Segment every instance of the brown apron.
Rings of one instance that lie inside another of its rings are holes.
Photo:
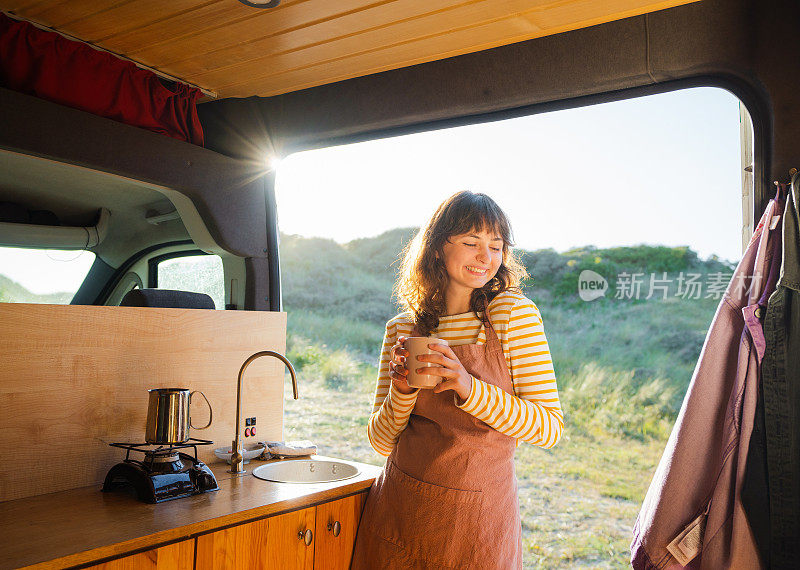
[[[521,546],[521,528],[514,461],[515,439],[501,433],[455,406],[453,390],[436,394],[431,390],[421,389],[407,426],[400,436],[382,471],[370,489],[358,530],[351,569],[417,569],[444,568],[517,569],[522,567]],[[513,394],[513,386],[500,342],[488,318],[486,324],[487,343],[452,346],[453,350],[467,371],[475,377]]]

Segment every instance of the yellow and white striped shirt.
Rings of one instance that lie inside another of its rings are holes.
[[[463,404],[458,405],[458,397],[454,394],[457,406],[504,434],[517,438],[517,446],[522,440],[544,448],[553,447],[560,438],[563,428],[563,418],[552,360],[539,311],[533,302],[520,293],[507,291],[498,295],[490,303],[488,309],[491,322],[499,338],[511,376],[514,389],[514,396],[495,386],[473,377],[470,395]],[[406,426],[416,401],[418,390],[411,394],[402,394],[393,389],[389,374],[390,351],[399,336],[410,336],[413,326],[413,317],[406,311],[388,321],[384,338],[373,408],[368,424],[368,437],[373,448],[385,457],[390,454],[400,434]],[[439,325],[429,336],[447,340],[451,346],[486,342],[485,326],[472,312],[441,317]]]

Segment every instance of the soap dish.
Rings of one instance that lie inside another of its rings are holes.
[[[244,463],[248,463],[250,459],[256,458],[262,454],[265,449],[265,445],[262,443],[255,443],[251,444],[245,444],[243,447],[243,451]],[[231,464],[232,448],[229,446],[220,448],[214,449],[214,453],[218,458],[226,461]]]

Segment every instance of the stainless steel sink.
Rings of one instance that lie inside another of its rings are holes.
[[[308,459],[310,460],[285,460],[262,465],[254,469],[252,473],[256,477],[263,480],[287,483],[313,483],[332,482],[354,477],[359,474],[359,470],[355,466],[339,461]]]

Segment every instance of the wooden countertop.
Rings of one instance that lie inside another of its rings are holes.
[[[220,490],[156,504],[147,504],[124,492],[101,493],[100,486],[91,486],[0,503],[0,569],[30,567],[38,569],[61,568],[98,561],[184,539],[232,525],[325,502],[366,490],[380,471],[380,467],[349,461],[344,462],[357,466],[361,472],[354,478],[329,483],[295,484],[269,482],[252,477],[253,468],[265,462],[251,461],[244,476],[235,476],[225,470],[229,467],[223,463],[209,464],[218,482]],[[320,459],[333,459],[323,456],[313,456]]]

